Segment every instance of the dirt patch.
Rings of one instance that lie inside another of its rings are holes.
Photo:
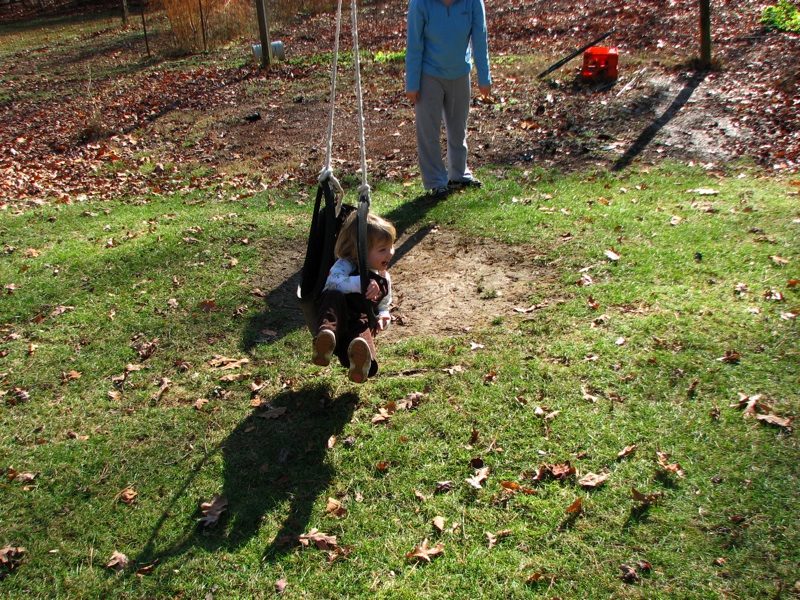
[[[445,229],[427,227],[398,238],[396,246],[398,251],[390,269],[393,280],[393,325],[380,335],[382,340],[391,341],[404,338],[466,331],[488,325],[496,318],[508,318],[530,308],[532,295],[555,284],[555,269],[542,263],[531,248],[496,243],[488,244],[465,238]],[[298,308],[296,293],[305,247],[299,243],[269,256],[259,288],[266,296],[267,313],[265,326],[273,332],[304,327]]]
[[[431,335],[489,325],[495,318],[506,318],[515,314],[514,309],[528,309],[531,304],[531,297],[535,290],[553,282],[553,269],[542,265],[536,258],[532,249],[495,243],[483,244],[479,241],[461,238],[448,231],[436,228],[429,231],[391,267],[395,291],[395,323],[386,333],[385,339],[410,336]],[[397,247],[403,249],[404,240],[400,239]]]

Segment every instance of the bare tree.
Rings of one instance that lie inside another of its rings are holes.
[[[710,0],[700,0],[700,28],[701,32],[700,51],[700,67],[707,70],[711,65],[712,59],[711,44],[711,22]]]

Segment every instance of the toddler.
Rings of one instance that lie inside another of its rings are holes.
[[[357,220],[355,211],[345,222],[339,234],[334,251],[337,259],[331,268],[317,306],[318,321],[313,342],[312,359],[313,363],[320,366],[327,366],[335,353],[342,365],[348,368],[348,378],[353,382],[362,383],[378,372],[378,366],[373,338],[379,330],[384,330],[390,325],[391,282],[387,267],[394,254],[395,228],[389,221],[369,212],[367,216],[367,262],[370,280],[365,294],[361,294],[361,282],[358,265]],[[377,322],[375,328],[371,328],[368,311],[377,311]]]

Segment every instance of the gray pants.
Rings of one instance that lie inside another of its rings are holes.
[[[467,152],[466,129],[470,103],[470,79],[469,75],[453,80],[439,78],[422,73],[419,98],[415,105],[417,146],[420,171],[424,188],[429,190],[448,185],[448,180],[457,181],[469,179],[473,176],[467,166]],[[444,120],[447,142],[446,167],[442,157],[441,138],[441,121]]]

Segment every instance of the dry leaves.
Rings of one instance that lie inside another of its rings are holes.
[[[223,512],[227,510],[228,503],[227,499],[217,494],[214,494],[210,502],[201,502],[200,507],[202,517],[197,519],[198,523],[200,523],[205,527],[210,528],[215,526],[218,522]]]
[[[126,488],[126,489],[119,493],[119,501],[125,504],[130,505],[137,501],[138,496],[137,492],[130,488]]]
[[[113,569],[118,571],[122,571],[126,569],[130,566],[130,560],[125,554],[115,551],[112,555],[109,561],[105,566],[110,569]]]
[[[771,407],[762,401],[762,394],[751,396],[739,393],[739,401],[735,404],[730,406],[742,409],[744,418],[754,418],[762,423],[791,430],[792,417],[784,418],[771,413]]]
[[[485,532],[484,534],[488,541],[488,549],[492,549],[496,545],[499,538],[505,537],[509,536],[512,532],[510,529],[506,529],[493,534],[489,532]]]
[[[595,488],[601,485],[610,477],[610,473],[601,473],[597,474],[593,473],[588,473],[578,480],[579,484],[584,487]]]
[[[298,536],[298,540],[300,544],[306,547],[313,543],[317,549],[325,551],[333,551],[337,549],[337,541],[336,536],[331,536],[321,532],[314,528],[312,528],[308,533]]]
[[[478,490],[482,489],[482,485],[486,480],[490,471],[490,467],[483,467],[485,468],[476,469],[475,474],[471,477],[465,479],[466,482],[475,489]]]
[[[238,369],[250,362],[251,361],[247,358],[236,359],[218,355],[214,355],[209,362],[210,366],[225,370]]]
[[[328,498],[326,507],[325,511],[326,515],[333,516],[340,518],[347,517],[348,511],[342,504],[339,500],[332,498]]]
[[[653,503],[657,500],[665,495],[664,492],[660,492],[648,494],[644,494],[640,492],[634,488],[632,488],[632,495],[634,500],[642,503],[646,505],[649,505]]]
[[[407,553],[407,559],[415,559],[418,561],[431,562],[431,557],[442,553],[444,548],[444,544],[440,542],[432,547],[429,545],[429,541],[427,538],[411,552]]]

